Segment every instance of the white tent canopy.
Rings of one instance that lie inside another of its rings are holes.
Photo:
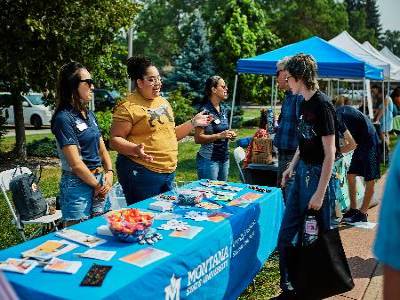
[[[344,31],[329,41],[329,43],[346,51],[349,52],[356,57],[360,59],[384,70],[384,75],[385,79],[391,79],[391,64],[381,59],[366,49],[346,31]]]
[[[395,62],[385,56],[374,47],[367,41],[366,41],[362,44],[364,48],[371,52],[375,54],[375,56],[390,64],[391,68],[390,67],[391,79],[395,81],[396,81],[400,80],[400,62]]]
[[[393,53],[390,49],[385,46],[380,52],[383,55],[391,61],[396,64],[400,65],[400,58]]]

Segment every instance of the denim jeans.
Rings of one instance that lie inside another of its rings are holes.
[[[119,182],[121,185],[128,205],[129,205],[160,194],[169,191],[173,189],[173,183],[175,179],[175,172],[169,173],[158,173],[150,170],[139,164],[134,162],[126,156],[119,154],[116,163],[116,168]]]
[[[104,213],[106,204],[109,202],[109,194],[103,199],[94,199],[94,189],[83,181],[77,176],[71,172],[67,171],[63,171],[61,178],[59,199],[62,213],[62,217],[64,221],[76,220],[76,221],[88,219],[92,216],[98,215]],[[102,182],[103,178],[103,174],[96,174],[95,176],[98,182]]]
[[[316,190],[318,185],[321,173],[321,165],[313,165],[307,164],[300,160],[297,166],[294,182],[288,192],[288,197],[285,210],[279,234],[278,242],[280,274],[281,276],[280,286],[283,291],[289,291],[293,289],[290,279],[292,275],[288,266],[289,251],[292,246],[297,246],[301,240],[301,234],[305,216],[308,209],[309,202]],[[332,204],[335,200],[335,192],[337,187],[335,174],[332,174],[325,195],[322,206],[319,211],[319,231],[323,232],[331,228],[331,216]]]
[[[288,167],[293,158],[294,154],[295,153],[289,154],[288,154],[283,151],[278,150],[278,180],[277,187],[281,186],[282,175],[283,173]],[[286,204],[289,191],[289,190],[292,185],[294,181],[295,176],[294,175],[286,181],[286,187],[282,189],[283,196],[285,204]]]
[[[217,180],[226,181],[228,177],[229,169],[229,160],[223,161],[215,161],[207,159],[202,156],[198,153],[196,158],[197,168],[198,179],[204,179]]]

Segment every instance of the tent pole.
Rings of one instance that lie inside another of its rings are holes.
[[[366,114],[366,100],[364,94],[362,98],[363,102],[363,113]],[[363,89],[365,93],[367,92],[366,89],[366,85],[365,76],[363,79]]]
[[[274,94],[275,92],[275,78],[276,77],[272,76],[271,91],[271,109],[273,105]]]
[[[386,97],[384,93],[385,89],[384,79],[382,82],[382,97],[383,95],[382,104],[383,114],[382,119],[383,117],[383,123],[386,128],[386,112],[385,99]],[[383,137],[383,161],[384,167],[386,164],[386,132],[384,132]]]
[[[235,104],[235,101],[237,88],[238,74],[235,74],[234,87],[232,102],[230,118],[229,129],[231,129],[232,128],[233,116]]]

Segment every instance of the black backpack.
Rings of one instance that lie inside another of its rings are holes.
[[[48,210],[48,206],[40,190],[38,185],[40,178],[38,180],[36,175],[32,173],[28,174],[24,174],[18,175],[13,177],[10,182],[10,189],[12,193],[12,197],[16,210],[19,215],[20,219],[26,221],[30,220],[46,215]]]

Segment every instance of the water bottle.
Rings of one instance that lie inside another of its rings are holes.
[[[275,133],[274,132],[274,115],[273,110],[269,108],[268,110],[267,108],[267,128],[266,128],[269,134]]]
[[[305,246],[311,245],[318,237],[318,226],[316,218],[314,215],[307,215],[304,224],[303,236],[302,245]]]

